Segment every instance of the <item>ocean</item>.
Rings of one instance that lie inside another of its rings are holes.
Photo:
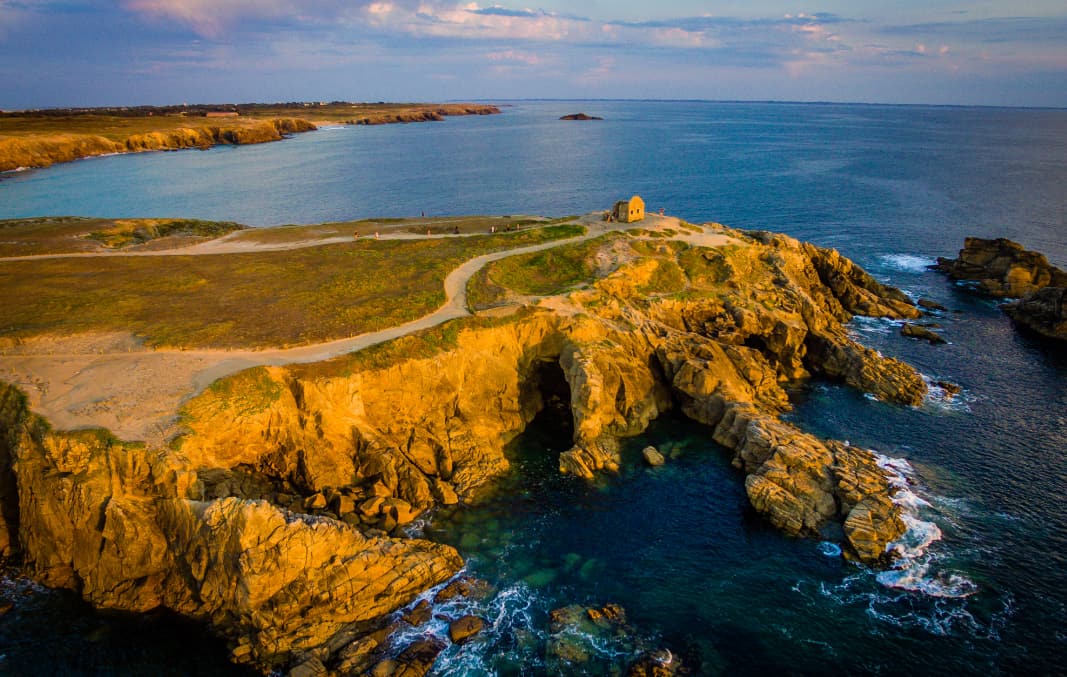
[[[475,508],[441,513],[424,534],[459,547],[472,574],[491,580],[498,592],[469,608],[491,621],[479,640],[445,651],[434,670],[439,675],[553,674],[559,667],[546,657],[548,612],[568,604],[624,606],[631,631],[626,637],[584,637],[590,658],[581,674],[608,674],[640,648],[667,648],[700,674],[813,674],[833,670],[856,674],[1065,674],[1067,666],[1067,349],[1016,331],[995,304],[925,268],[939,255],[954,256],[968,235],[1012,238],[1067,268],[1067,111],[872,105],[681,102],[521,101],[503,107],[503,114],[412,125],[330,128],[271,144],[95,158],[46,169],[0,174],[0,218],[49,215],[207,218],[265,226],[373,217],[491,213],[561,216],[608,208],[615,200],[640,193],[651,208],[694,221],[777,231],[838,249],[885,282],[949,307],[938,320],[948,345],[936,346],[904,339],[892,322],[856,319],[850,328],[862,343],[913,364],[930,379],[958,382],[963,392],[952,401],[935,395],[916,409],[880,403],[836,383],[816,381],[795,388],[789,420],[808,431],[876,450],[904,488],[913,527],[905,555],[893,569],[874,570],[844,561],[832,544],[781,536],[748,509],[740,475],[702,427],[668,416],[627,444],[624,471],[591,484],[557,475],[555,461],[569,435],[557,412],[546,412],[510,449],[515,469],[496,497]],[[0,672],[30,665],[46,674],[142,674],[158,655],[173,673],[230,673],[223,647],[190,629],[138,633],[132,662],[131,618],[97,617],[66,596],[46,594],[7,578],[3,585],[36,601],[0,619]],[[645,468],[638,450],[651,442],[671,457],[663,468]],[[604,121],[563,122],[559,116],[582,111]],[[173,639],[204,650],[184,660]],[[71,650],[53,651],[57,636]]]

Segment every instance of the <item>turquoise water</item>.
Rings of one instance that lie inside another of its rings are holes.
[[[846,563],[823,543],[782,537],[749,512],[738,473],[701,427],[667,418],[630,444],[623,473],[592,485],[557,476],[554,460],[568,436],[557,417],[543,417],[511,450],[516,468],[500,498],[474,509],[440,516],[428,535],[458,545],[474,574],[490,579],[499,591],[475,609],[493,621],[482,639],[446,653],[436,668],[440,674],[551,674],[559,667],[546,658],[547,613],[565,603],[624,605],[634,637],[601,643],[585,672],[600,675],[641,648],[666,647],[704,674],[809,674],[839,669],[858,674],[1062,674],[1067,650],[1067,462],[1067,351],[1018,333],[996,307],[924,268],[937,256],[955,254],[966,235],[1009,236],[1067,266],[1067,111],[827,105],[599,102],[520,102],[500,116],[452,119],[438,124],[326,130],[263,146],[99,158],[39,171],[6,174],[0,182],[0,218],[33,215],[182,216],[238,220],[257,225],[416,214],[535,213],[553,216],[603,209],[618,197],[640,192],[651,206],[693,220],[780,231],[840,249],[886,281],[950,307],[940,320],[948,346],[905,341],[891,323],[857,320],[852,328],[863,343],[913,363],[928,377],[958,382],[965,391],[952,403],[934,398],[918,409],[885,405],[833,383],[813,382],[795,391],[792,421],[807,430],[874,449],[894,462],[915,499],[916,532],[930,541],[898,570],[878,572]],[[26,639],[2,619],[0,641],[11,655],[47,646],[48,635]],[[650,441],[676,456],[660,469],[645,468],[636,455]],[[579,110],[607,118],[603,123],[565,123],[555,118]],[[98,650],[95,666],[105,665],[114,647]],[[205,660],[223,670],[224,652]]]

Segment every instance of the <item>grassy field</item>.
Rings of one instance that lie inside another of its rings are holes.
[[[133,135],[184,128],[219,126],[239,126],[277,118],[299,118],[313,123],[330,122],[357,124],[379,124],[428,120],[447,116],[499,112],[495,107],[470,104],[367,103],[335,102],[324,105],[314,104],[259,104],[204,106],[187,109],[181,107],[122,109],[83,109],[64,111],[35,111],[13,112],[0,115],[0,136],[16,136],[66,134],[95,135],[120,142]],[[237,110],[240,114],[236,117],[210,118],[203,115],[208,110]]]
[[[414,240],[375,240],[368,238],[334,245],[273,252],[203,256],[76,258],[0,262],[0,337],[26,337],[44,334],[71,334],[89,331],[130,331],[156,346],[185,347],[254,347],[299,345],[340,338],[397,325],[433,311],[444,302],[443,279],[458,264],[477,255],[574,236],[584,231],[579,225],[557,225],[502,234]]]
[[[311,225],[293,225],[265,228],[256,228],[243,231],[236,241],[272,245],[340,237],[373,237],[376,231],[383,234],[402,233],[418,236],[425,236],[428,230],[431,235],[462,234],[489,234],[494,228],[497,234],[506,234],[510,226],[518,226],[525,229],[534,226],[543,226],[570,222],[574,217],[551,220],[538,218],[503,216],[462,216],[458,217],[389,218],[371,218],[353,221],[335,222]]]
[[[614,234],[579,243],[508,258],[489,264],[472,278],[467,288],[468,304],[471,308],[480,309],[491,307],[505,301],[511,294],[541,296],[558,294],[578,285],[592,283],[596,278],[596,266],[593,258],[598,250],[620,235]]]
[[[184,246],[214,238],[246,227],[232,222],[218,222],[187,219],[108,219],[73,217],[43,217],[27,219],[0,220],[0,258],[20,256],[75,253],[88,253],[121,249],[157,249]]]

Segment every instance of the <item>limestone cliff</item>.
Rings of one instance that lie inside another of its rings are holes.
[[[584,287],[501,317],[477,317],[321,364],[253,369],[215,383],[182,411],[188,433],[164,450],[117,441],[102,431],[56,432],[26,410],[23,398],[9,387],[0,392],[0,500],[7,537],[38,581],[75,590],[97,606],[140,611],[162,606],[211,623],[234,646],[234,658],[271,670],[312,658],[328,666],[338,664],[358,624],[391,612],[461,568],[461,557],[448,547],[406,537],[403,528],[437,505],[474,500],[509,467],[503,449],[552,398],[568,399],[574,426],[574,447],[559,456],[560,470],[584,477],[619,467],[618,439],[640,433],[658,415],[673,407],[708,426],[711,438],[731,450],[754,508],[786,533],[836,539],[855,557],[875,563],[904,529],[887,477],[868,452],[806,434],[778,418],[790,406],[783,386],[817,373],[844,381],[888,401],[917,405],[926,389],[913,369],[852,342],[842,325],[854,312],[902,319],[919,315],[902,294],[882,286],[837,253],[778,235],[720,230],[730,245],[710,247],[667,233],[604,240],[596,275]]]
[[[1025,249],[1019,244],[1003,238],[992,240],[968,237],[956,260],[939,257],[937,268],[954,279],[977,282],[979,290],[996,297],[1019,299],[1001,307],[1018,324],[1047,337],[1067,341],[1067,272],[1051,265],[1043,254]]]

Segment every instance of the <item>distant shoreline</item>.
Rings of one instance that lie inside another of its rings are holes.
[[[439,121],[449,116],[500,114],[497,106],[480,104],[358,104],[336,102],[316,104],[229,104],[217,106],[195,106],[71,109],[53,109],[0,114],[0,172],[40,168],[89,157],[159,150],[204,149],[219,145],[244,145],[277,141],[292,135],[318,129],[317,124],[344,125],[371,125]]]

